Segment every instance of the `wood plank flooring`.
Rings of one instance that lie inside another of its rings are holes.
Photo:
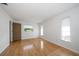
[[[30,39],[18,41],[12,42],[12,44],[0,55],[3,56],[79,56],[79,54],[73,52],[69,50],[59,46],[51,43],[43,39],[35,38],[37,39]]]

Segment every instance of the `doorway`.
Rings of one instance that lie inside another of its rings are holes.
[[[13,23],[13,41],[20,40],[21,40],[21,24],[19,23]]]

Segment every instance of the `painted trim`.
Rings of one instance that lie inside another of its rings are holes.
[[[57,45],[67,49],[75,53],[79,54],[79,51],[77,51],[73,49],[65,47],[64,46],[53,42],[48,40],[46,37],[42,36],[39,37],[42,39],[44,39],[50,42],[51,43],[53,43]]]

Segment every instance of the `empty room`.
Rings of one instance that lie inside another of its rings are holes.
[[[0,3],[0,56],[79,56],[79,3]]]

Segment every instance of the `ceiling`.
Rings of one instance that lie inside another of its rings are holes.
[[[52,17],[52,18],[56,15],[62,12],[64,12],[64,11],[69,9],[78,5],[77,3],[8,3],[8,6],[4,5],[0,5],[13,19],[19,21],[23,21],[37,23],[41,22],[47,19],[48,18]]]

